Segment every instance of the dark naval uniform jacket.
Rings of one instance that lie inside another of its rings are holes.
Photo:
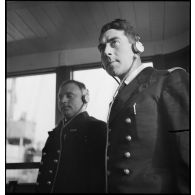
[[[106,160],[107,192],[110,193],[190,193],[189,151],[189,77],[188,73],[180,69],[176,69],[172,71],[164,70],[157,70],[149,66],[143,70],[127,85],[123,88],[116,98],[111,110],[108,127],[106,153],[107,158]]]
[[[42,158],[38,176],[37,181],[37,192],[72,193],[82,193],[101,192],[105,192],[105,155],[106,133],[106,124],[102,121],[96,119],[90,116],[89,116],[87,112],[82,112],[67,125],[64,128],[62,122],[52,131],[49,132],[49,135],[45,145],[42,151]]]

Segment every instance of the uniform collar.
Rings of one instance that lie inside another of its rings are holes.
[[[148,63],[143,63],[145,64],[141,64],[141,66],[140,66],[136,69],[130,74],[129,75],[125,80],[124,82],[127,86],[141,71],[148,67],[153,67],[153,65]]]
[[[83,121],[84,120],[89,117],[89,115],[86,111],[82,111],[84,112],[79,113],[70,123],[69,125],[71,126],[77,124],[75,125],[79,126],[78,124],[82,123]],[[59,131],[64,124],[64,119],[63,119],[58,123],[57,127],[56,127],[51,131],[48,132],[49,135],[53,134],[55,132],[59,132]]]
[[[80,121],[81,121],[89,116],[87,112],[85,111],[81,112],[70,122],[73,123],[71,122],[75,123],[76,121],[76,123]],[[69,121],[65,121],[65,123],[67,122]],[[71,120],[71,119],[70,118],[70,120]]]

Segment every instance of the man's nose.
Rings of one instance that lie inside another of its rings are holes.
[[[108,43],[105,47],[104,54],[107,56],[111,56],[112,54],[112,49]]]
[[[68,102],[68,98],[65,96],[64,95],[60,102],[63,104]]]

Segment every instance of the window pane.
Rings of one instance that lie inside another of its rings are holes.
[[[6,120],[7,120],[6,131],[7,140],[6,141],[6,162],[27,162],[40,161],[40,152],[45,142],[48,135],[48,131],[52,130],[55,125],[55,109],[56,77],[56,73],[48,74],[41,75],[10,78],[7,79],[7,87],[6,91],[7,95],[7,102],[6,107],[7,111]]]
[[[37,178],[39,169],[17,169],[13,170],[9,169],[7,170],[6,171],[6,184],[10,182],[11,181],[17,181],[19,183],[36,183]]]
[[[85,84],[89,91],[90,100],[87,109],[88,113],[93,116],[104,121],[108,120],[107,119],[107,114],[109,106],[109,104],[112,100],[112,97],[118,85],[116,81],[110,76],[101,68],[97,68],[95,69],[82,70],[74,71],[73,73],[73,77],[74,79],[82,82]]]

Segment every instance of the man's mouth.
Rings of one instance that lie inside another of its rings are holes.
[[[107,64],[108,67],[112,67],[116,61],[108,61]]]
[[[66,111],[70,109],[70,106],[63,106],[62,109],[64,111]]]

